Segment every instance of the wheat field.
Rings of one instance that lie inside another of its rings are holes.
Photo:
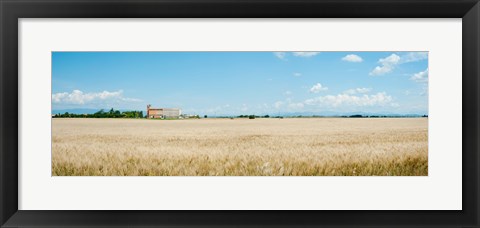
[[[428,118],[317,118],[251,119],[197,119],[175,120],[119,119],[74,119],[52,118],[52,176],[254,176],[428,176]]]

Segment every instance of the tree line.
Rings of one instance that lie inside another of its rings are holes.
[[[127,111],[121,112],[118,110],[114,110],[113,108],[108,111],[106,111],[102,109],[98,111],[93,114],[76,114],[65,112],[64,114],[60,114],[58,113],[53,116],[53,118],[142,118],[144,117],[143,112],[144,111]]]

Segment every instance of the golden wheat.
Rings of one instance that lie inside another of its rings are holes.
[[[372,175],[423,176],[428,175],[428,135],[427,130],[428,120],[424,118],[380,118],[376,119],[332,118],[239,119],[154,120],[140,119],[56,119],[52,120],[52,176],[142,176],[146,175],[163,176],[260,176],[264,175],[273,176],[337,176]]]

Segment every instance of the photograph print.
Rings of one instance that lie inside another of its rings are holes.
[[[319,51],[297,52],[52,52],[52,68],[51,121],[52,131],[51,176],[428,176],[428,52],[413,51],[357,52],[325,52]]]

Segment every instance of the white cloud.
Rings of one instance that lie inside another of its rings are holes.
[[[284,93],[287,97],[288,96],[292,95],[292,92],[291,91],[287,91]]]
[[[106,91],[94,93],[85,93],[79,90],[74,90],[70,93],[66,92],[52,94],[52,102],[59,104],[66,104],[81,105],[102,102],[106,101],[109,102],[140,102],[140,99],[130,98],[124,98],[122,95],[123,91],[121,90],[113,92]]]
[[[367,93],[371,91],[371,89],[369,88],[358,88],[355,90],[359,93]]]
[[[369,93],[371,90],[371,88],[357,88],[353,89],[350,89],[344,92],[346,94],[353,94],[362,93],[360,94]]]
[[[393,66],[376,66],[370,73],[370,75],[381,75],[391,72],[393,70]]]
[[[397,54],[393,54],[385,58],[379,60],[379,64],[380,63],[383,65],[394,65],[398,64],[400,60],[400,56],[396,55]]]
[[[380,65],[381,66],[376,66],[370,73],[370,75],[376,76],[377,75],[382,75],[391,72],[397,65],[412,62],[420,61],[428,58],[428,52],[408,52],[408,53],[401,56],[394,54],[391,55],[378,61]]]
[[[394,101],[393,97],[384,92],[380,92],[375,94],[367,94],[372,90],[369,88],[355,88],[357,89],[352,89],[340,94],[334,95],[325,95],[312,98],[299,102],[294,101],[293,99],[289,97],[282,101],[275,102],[272,106],[279,110],[290,111],[303,111],[307,110],[313,111],[334,109],[337,110],[355,110],[355,108],[361,108],[365,111],[365,107],[371,108],[388,107],[399,107],[400,105]]]
[[[325,87],[323,86],[319,83],[315,84],[311,89],[310,87],[310,92],[313,93],[318,93],[322,91],[328,90],[328,87]]]
[[[354,62],[362,62],[363,60],[360,56],[353,54],[349,54],[342,58],[343,61]]]
[[[284,52],[274,52],[273,54],[278,58],[282,60],[285,60],[286,58],[286,53]]]
[[[311,57],[319,54],[321,52],[293,52],[293,55],[299,57]]]
[[[291,52],[292,55],[296,57],[302,57],[307,58],[312,57],[319,54],[321,52]],[[273,52],[274,56],[282,60],[287,60],[287,52]]]
[[[131,98],[121,98],[122,101],[131,102],[142,102],[142,100],[141,99]]]
[[[395,54],[393,54],[389,56],[378,61],[379,62],[381,66],[378,66],[373,69],[370,73],[370,75],[380,75],[385,74],[391,72],[394,68],[399,62],[401,57]]]
[[[293,73],[293,76],[298,77],[302,76],[301,75],[301,73]]]
[[[350,107],[369,106],[384,105],[388,104],[393,100],[391,96],[388,95],[384,92],[371,95],[365,95],[357,96],[346,94],[330,95],[322,96],[306,100],[303,102],[307,105],[323,106],[330,107],[346,106]]]
[[[283,106],[284,102],[280,101],[278,101],[274,103],[274,107],[277,109],[278,109]]]
[[[417,82],[421,83],[428,82],[428,68],[425,70],[414,74],[410,79],[416,82]]]
[[[405,55],[402,56],[401,59],[400,63],[416,62],[417,61],[423,60],[428,58],[428,52],[410,52]]]

